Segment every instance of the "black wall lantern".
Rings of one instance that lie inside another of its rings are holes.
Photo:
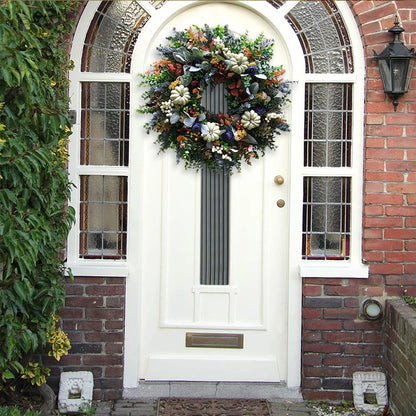
[[[404,46],[403,42],[399,40],[400,34],[405,31],[399,24],[397,14],[394,25],[391,29],[387,30],[394,34],[394,39],[380,54],[374,53],[376,59],[377,59],[385,93],[389,95],[393,99],[394,111],[397,111],[398,98],[408,91],[409,84],[413,68],[415,55],[414,49],[408,49]]]

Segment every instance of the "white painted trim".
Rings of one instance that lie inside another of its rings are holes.
[[[110,260],[105,262],[98,260],[94,260],[92,263],[88,260],[79,261],[74,263],[67,263],[67,266],[70,267],[71,271],[74,276],[109,277],[127,277],[128,273],[128,265],[126,261],[122,260]]]
[[[279,10],[265,2],[253,1],[241,1],[244,5],[266,20],[280,32],[285,33],[284,37],[292,60],[293,73],[292,100],[297,109],[291,120],[292,137],[291,148],[290,208],[289,264],[288,305],[288,388],[295,388],[300,385],[301,363],[301,321],[302,277],[368,277],[368,267],[361,264],[361,235],[362,227],[361,210],[353,210],[352,227],[351,261],[342,265],[326,260],[323,265],[316,261],[300,261],[301,256],[302,210],[302,175],[319,176],[353,176],[355,184],[352,199],[353,206],[362,207],[363,120],[364,114],[364,72],[365,64],[360,35],[352,13],[347,3],[338,0],[337,5],[345,23],[351,41],[355,70],[355,74],[304,74],[303,53],[296,36],[283,16],[296,5],[297,1],[286,2]],[[304,87],[306,82],[354,82],[353,110],[353,130],[353,167],[340,170],[334,169],[304,169],[302,160],[303,118],[296,115],[303,114]],[[96,1],[89,1],[85,8],[75,33],[71,54],[75,69],[70,73],[71,83],[69,93],[71,99],[70,108],[78,111],[77,122],[73,127],[70,145],[70,159],[69,163],[70,179],[79,188],[78,174],[131,175],[129,179],[129,190],[128,223],[129,228],[139,229],[146,220],[136,206],[134,216],[131,208],[138,204],[143,183],[135,182],[135,195],[132,191],[131,177],[142,178],[141,143],[131,143],[131,159],[134,152],[134,161],[129,168],[114,168],[76,165],[79,158],[79,146],[77,142],[79,135],[80,81],[103,82],[131,82],[131,90],[138,91],[136,73],[127,74],[80,72],[82,52],[86,32],[100,3]],[[72,267],[74,275],[82,276],[115,276],[126,277],[126,299],[124,389],[138,388],[138,362],[140,343],[140,330],[137,319],[143,306],[140,302],[141,277],[138,263],[141,257],[141,241],[128,233],[128,261],[78,260],[78,238],[79,226],[74,226],[68,240],[68,266]],[[147,3],[140,1],[141,6],[152,16],[141,32],[140,43],[144,45],[149,44],[164,24],[173,16],[194,5],[197,1],[170,1],[157,11]],[[136,51],[132,58],[132,69],[145,71],[144,62]],[[78,215],[79,199],[78,192],[73,192],[71,203]],[[131,99],[131,125],[139,99]]]
[[[287,378],[286,383],[288,388],[298,388],[301,384],[302,301],[302,281],[299,277],[296,265],[301,257],[301,246],[299,237],[302,233],[302,222],[298,220],[302,217],[302,202],[303,198],[302,177],[299,167],[303,166],[303,151],[298,151],[303,148],[303,124],[305,77],[305,66],[303,52],[296,35],[284,17],[285,14],[281,16],[286,26],[275,25],[281,29],[287,44],[287,48],[290,48],[290,55],[292,62],[292,92],[291,96],[292,104],[292,110],[290,148],[290,176],[288,180],[289,192],[288,196],[289,202],[289,259],[287,305],[287,337]],[[277,9],[285,13],[285,7]],[[285,6],[297,2],[286,2]],[[298,114],[303,115],[298,118]]]
[[[348,74],[321,74],[315,73],[317,74],[305,74],[305,82],[310,83],[353,83],[357,81],[357,77],[356,73]]]
[[[77,75],[78,81],[99,82],[131,82],[133,77],[131,73],[125,73],[107,72],[103,73],[89,72],[78,72]]]
[[[368,266],[361,264],[354,264],[349,262],[339,261],[332,261],[330,265],[327,261],[312,260],[314,261],[302,261],[299,267],[300,269],[300,275],[304,278],[368,278]]]
[[[114,176],[128,176],[129,172],[129,168],[121,166],[113,166],[91,165],[79,165],[75,171],[76,174],[81,175],[91,175]]]
[[[355,74],[357,78],[353,90],[353,103],[352,101],[353,114],[352,135],[353,139],[352,152],[352,168],[354,172],[352,189],[351,202],[353,208],[351,214],[351,228],[350,255],[351,274],[357,273],[361,269],[363,277],[368,277],[368,266],[362,263],[362,218],[363,196],[363,168],[364,146],[364,106],[365,98],[364,94],[365,64],[364,51],[359,30],[351,10],[347,3],[342,1],[337,1],[337,6],[342,16],[349,35],[352,48]]]

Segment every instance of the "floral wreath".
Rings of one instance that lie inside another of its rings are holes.
[[[249,39],[247,33],[237,38],[226,26],[218,26],[212,29],[206,24],[203,30],[195,25],[182,32],[174,30],[174,34],[167,38],[170,46],[160,46],[156,49],[164,58],[153,64],[152,69],[141,75],[143,80],[141,85],[148,87],[142,96],[147,102],[137,111],[152,114],[151,120],[144,125],[148,133],[153,130],[159,134],[156,140],[162,152],[171,147],[176,151],[177,161],[184,160],[186,168],[200,168],[204,166],[210,169],[230,173],[234,167],[241,171],[241,161],[245,160],[250,166],[252,157],[256,159],[264,155],[267,148],[276,149],[275,135],[290,129],[281,110],[288,103],[289,83],[280,78],[285,71],[281,67],[270,66],[274,41],[266,39],[262,33],[254,41]],[[204,91],[207,87],[214,88],[219,84],[223,84],[228,108],[226,113],[213,114],[201,104]]]

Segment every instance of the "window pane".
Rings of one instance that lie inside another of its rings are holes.
[[[286,17],[288,21],[297,35],[304,52],[306,72],[311,73],[353,73],[354,69],[349,37],[339,12],[333,1],[327,0],[319,1],[301,1],[291,10]]]
[[[82,71],[93,72],[130,72],[131,60],[132,53],[138,36],[150,17],[140,6],[137,1],[103,1],[96,12],[85,40],[81,65]],[[161,7],[164,2],[157,1],[154,7]]]
[[[128,166],[129,115],[129,83],[111,83],[83,82],[82,88],[81,131],[81,164],[88,165]]]
[[[342,177],[338,178],[324,177],[306,177],[304,180],[302,254],[303,259],[336,260],[345,260],[349,258],[350,225],[351,205],[350,189],[351,183],[351,178]]]
[[[92,176],[81,176],[80,226],[80,258],[97,259],[126,259],[127,212],[127,178],[114,176]]]
[[[312,84],[310,83],[306,85],[305,94],[305,119],[304,142],[304,165],[310,167],[351,167],[351,156],[352,84]]]

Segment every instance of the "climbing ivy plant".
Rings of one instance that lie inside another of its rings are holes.
[[[68,64],[66,38],[72,30],[72,15],[76,7],[76,1],[42,1],[0,0],[0,390],[22,378],[27,378],[34,384],[42,384],[49,371],[30,356],[35,352],[44,351],[49,345],[50,355],[58,358],[70,348],[68,339],[58,325],[57,315],[63,304],[64,292],[65,269],[62,255],[66,238],[74,218],[72,208],[65,206],[71,192],[66,168],[67,156],[67,144],[71,126],[68,108]]]

